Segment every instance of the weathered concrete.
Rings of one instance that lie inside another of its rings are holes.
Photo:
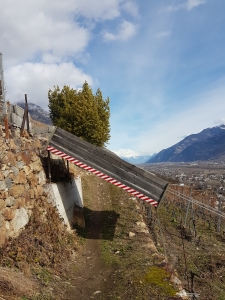
[[[45,186],[44,189],[49,195],[49,199],[57,208],[61,217],[63,218],[65,223],[68,227],[68,229],[72,229],[72,228],[74,221],[74,206],[76,205],[82,208],[83,206],[83,199],[82,192],[81,179],[82,178],[79,177],[72,179],[72,182],[64,182],[52,183]]]

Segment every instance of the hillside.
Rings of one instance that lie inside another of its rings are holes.
[[[205,129],[199,133],[190,135],[185,138],[180,142],[168,148],[161,151],[149,160],[148,159],[147,163],[172,162],[191,162],[199,160],[207,160],[224,159],[225,155],[224,141],[225,139],[225,125],[215,126],[217,127],[209,128]]]
[[[67,231],[55,208],[48,202],[48,197],[37,184],[40,178],[43,185],[45,176],[38,174],[44,172],[43,155],[45,155],[46,137],[26,135],[20,139],[18,129],[16,139],[13,130],[10,134],[10,148],[4,141],[4,128],[2,128],[1,144],[4,150],[4,160],[1,161],[0,184],[2,198],[0,216],[5,217],[0,219],[1,238],[4,230],[11,227],[10,223],[15,216],[13,212],[22,208],[29,210],[29,220],[18,236],[10,236],[2,242],[0,250],[0,298],[7,300],[40,300],[105,299],[170,300],[186,299],[182,285],[191,293],[190,278],[187,284],[187,271],[196,273],[194,288],[196,293],[200,293],[201,299],[214,300],[225,300],[223,275],[224,269],[224,222],[222,222],[220,233],[215,230],[218,219],[211,216],[209,221],[201,210],[195,208],[196,218],[196,223],[192,222],[191,214],[189,214],[188,221],[190,231],[186,229],[183,243],[185,247],[187,270],[185,271],[184,249],[182,244],[180,220],[184,220],[187,208],[184,202],[180,202],[175,196],[165,198],[156,212],[154,208],[131,196],[126,192],[103,180],[70,164],[69,170],[73,176],[81,175],[84,204],[85,227],[76,226],[72,231]],[[16,198],[14,203],[12,198],[8,199],[8,194],[24,188],[28,189],[30,197],[26,196],[13,194]],[[4,191],[4,182],[8,184],[15,183],[18,189],[8,186],[8,190]],[[190,188],[179,187],[181,192],[185,192],[190,196]],[[20,180],[17,180],[16,166],[20,166]],[[193,190],[193,196],[203,199],[201,194]],[[40,151],[35,151],[39,142]],[[31,154],[32,162],[27,158]],[[206,199],[213,193],[209,192]],[[13,182],[9,179],[13,175]],[[178,273],[183,283],[178,278]],[[36,169],[32,172],[34,165]],[[29,173],[24,176],[25,171]]]
[[[4,142],[4,127],[1,126],[1,149],[3,154],[1,162],[0,181],[1,204],[0,215],[1,246],[0,251],[0,298],[7,300],[40,300],[85,299],[95,298],[102,299],[139,299],[148,298],[150,294],[152,299],[181,299],[176,294],[182,287],[176,273],[170,266],[164,255],[157,250],[154,241],[154,229],[150,230],[145,223],[148,211],[141,201],[131,197],[124,191],[70,164],[70,173],[74,176],[80,175],[83,183],[84,213],[86,224],[85,228],[77,226],[72,231],[67,231],[58,214],[56,207],[52,206],[44,189],[47,180],[45,176],[46,138],[38,135],[29,136],[25,131],[24,136],[20,137],[20,129],[10,129],[10,143]],[[25,216],[21,228],[14,227],[18,216]],[[62,173],[58,170],[55,175],[62,177]]]

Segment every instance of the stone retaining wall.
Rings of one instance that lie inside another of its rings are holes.
[[[0,125],[0,245],[2,245],[8,237],[17,236],[23,227],[28,223],[29,219],[35,199],[40,197],[44,197],[43,185],[46,183],[46,178],[38,152],[41,147],[40,141],[38,138],[34,139],[29,137],[20,137],[20,128],[16,129],[13,134],[10,131],[10,138],[7,144],[5,140],[4,126]]]

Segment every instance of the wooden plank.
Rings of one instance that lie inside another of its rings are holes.
[[[105,162],[97,160],[96,157],[92,156],[93,157],[89,156],[87,152],[85,156],[80,153],[80,152],[76,150],[76,157],[74,154],[75,150],[69,151],[58,144],[60,143],[51,143],[50,145],[59,150],[83,162],[89,166],[117,180],[134,189],[139,191],[147,196],[152,198],[155,199],[160,198],[162,191],[162,189],[158,188],[158,187],[143,181],[137,176],[136,176],[118,168],[116,166],[108,164]],[[151,193],[148,192],[149,189],[151,189]]]
[[[167,182],[159,178],[153,174],[137,167],[137,166],[131,164],[123,160],[116,155],[112,152],[103,148],[100,148],[93,145],[70,133],[65,131],[61,128],[57,128],[53,136],[52,141],[57,138],[55,137],[62,138],[66,138],[67,148],[69,151],[71,147],[72,149],[74,144],[79,152],[78,148],[82,151],[86,153],[90,153],[94,156],[98,157],[100,159],[104,160],[108,163],[115,165],[116,165],[120,168],[128,172],[130,172],[134,174],[138,174],[139,178],[142,177],[144,181],[151,182],[151,180],[153,184],[157,185],[162,188],[164,188],[167,183]],[[84,156],[85,158],[85,154],[83,154]]]
[[[49,142],[49,147],[58,150],[62,153],[78,160],[96,170],[106,175],[120,183],[132,189],[139,192],[141,196],[145,195],[148,198],[154,199],[158,204],[165,191],[167,184],[167,182],[148,172],[124,161],[108,150],[103,148],[99,148],[59,128],[57,128]]]
[[[68,150],[64,147],[61,146],[61,139],[56,136],[52,140],[51,145],[69,155],[74,156],[78,159],[90,166],[108,175],[109,176],[114,178],[133,188],[137,189],[137,186],[142,189],[142,192],[147,193],[148,190],[151,189],[151,196],[155,198],[160,198],[162,191],[162,189],[156,185],[151,181],[143,180],[143,177],[139,175],[137,171],[135,173],[129,172],[119,167],[114,164],[108,163],[108,161],[104,159],[100,159],[92,153],[86,152],[82,149],[78,147],[76,143],[74,145],[70,145],[70,150]],[[154,178],[157,177],[153,175]],[[73,154],[76,153],[76,155]],[[68,141],[67,144],[68,146]]]

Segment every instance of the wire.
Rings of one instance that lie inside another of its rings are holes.
[[[196,200],[191,197],[184,196],[184,195],[179,192],[175,192],[175,191],[169,188],[167,191],[167,192],[172,194],[173,195],[179,196],[179,197],[185,201],[187,201],[199,206],[200,207],[204,208],[204,209],[213,213],[225,219],[225,215],[224,213],[219,211],[208,205],[203,203]]]

